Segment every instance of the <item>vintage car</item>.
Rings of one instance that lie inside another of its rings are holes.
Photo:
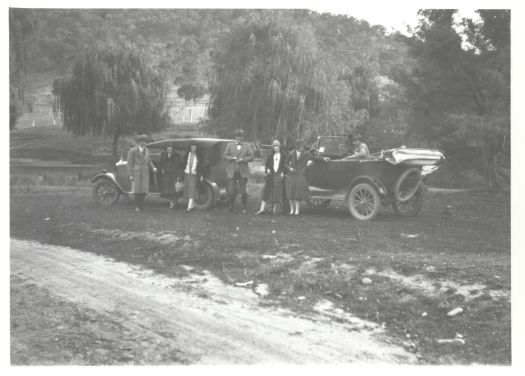
[[[370,220],[375,217],[381,206],[392,206],[396,214],[403,216],[415,216],[420,212],[423,202],[423,194],[425,190],[424,178],[437,169],[445,157],[440,151],[429,149],[397,148],[383,151],[366,159],[353,159],[345,157],[347,148],[344,138],[331,137],[327,138],[321,137],[313,147],[313,152],[320,156],[330,156],[326,162],[312,162],[307,166],[306,175],[310,193],[308,204],[313,207],[326,207],[333,201],[345,201],[352,216],[359,220]],[[338,151],[342,154],[337,155]]]
[[[227,144],[235,140],[208,138],[181,138],[179,139],[169,139],[148,143],[147,147],[151,150],[153,162],[158,167],[161,152],[170,146],[182,157],[188,151],[190,143],[196,143],[204,158],[208,167],[204,174],[204,178],[199,187],[199,198],[195,200],[196,209],[206,209],[225,196],[227,184],[226,171],[226,162],[222,159]],[[104,171],[92,178],[93,185],[93,199],[98,203],[104,205],[110,205],[118,202],[120,195],[131,196],[131,182],[127,170],[127,162],[121,158],[116,164],[115,172]],[[160,188],[162,181],[162,174],[150,171],[150,194],[160,195]]]

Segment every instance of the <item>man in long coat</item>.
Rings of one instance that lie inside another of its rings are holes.
[[[254,155],[250,144],[244,141],[244,133],[241,129],[236,131],[235,135],[236,141],[228,144],[225,150],[224,158],[228,163],[226,168],[226,172],[229,184],[228,190],[229,196],[229,211],[233,213],[235,199],[237,194],[237,183],[239,186],[239,191],[241,194],[243,209],[243,213],[246,213],[247,209],[247,196],[246,187],[249,174],[249,167],[248,163],[254,160]]]
[[[150,152],[146,147],[147,136],[138,136],[137,141],[138,145],[129,150],[127,158],[127,169],[132,185],[132,194],[133,194],[136,207],[136,211],[142,211],[145,197],[149,192],[150,178],[150,167],[154,173],[158,171],[152,162]]]

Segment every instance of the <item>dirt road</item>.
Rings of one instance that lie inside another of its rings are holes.
[[[322,314],[314,317],[297,317],[289,311],[260,306],[262,299],[250,289],[224,285],[210,274],[198,275],[181,279],[170,278],[99,256],[65,247],[51,246],[35,242],[11,239],[11,269],[12,279],[37,286],[75,305],[80,309],[93,310],[118,323],[138,338],[160,339],[164,341],[163,351],[173,351],[182,355],[183,362],[191,364],[334,363],[413,363],[416,357],[401,348],[389,343],[380,328],[358,320],[335,323]],[[145,349],[143,359],[135,359],[135,363],[155,364],[155,354]],[[27,347],[17,343],[16,330],[12,335],[12,351],[23,351]],[[146,346],[147,341],[137,341],[134,346]]]

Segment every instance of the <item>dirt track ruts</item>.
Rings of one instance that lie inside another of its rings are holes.
[[[78,305],[91,308],[115,319],[138,335],[169,337],[174,350],[183,352],[189,364],[248,364],[281,363],[303,364],[308,363],[415,363],[414,355],[397,346],[382,341],[383,335],[374,331],[360,330],[350,330],[343,324],[330,322],[322,319],[297,317],[289,311],[262,307],[257,304],[257,297],[250,297],[251,291],[228,286],[218,300],[212,294],[192,293],[183,288],[181,280],[168,278],[139,270],[126,264],[70,248],[40,244],[36,242],[11,239],[11,273],[50,291],[54,294]],[[240,292],[231,294],[234,288]]]

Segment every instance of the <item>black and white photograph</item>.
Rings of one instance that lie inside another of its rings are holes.
[[[435,2],[320,2],[128,3],[120,1],[42,5],[12,1],[3,9],[8,17],[9,99],[8,161],[2,174],[9,177],[5,246],[6,363],[13,370],[27,366],[181,366],[256,365],[439,366],[502,366],[507,371],[520,362],[516,341],[519,316],[512,315],[518,270],[515,258],[520,249],[511,238],[511,215],[524,208],[511,203],[511,79],[518,68],[510,47],[520,43],[511,2],[448,2],[439,8]]]

